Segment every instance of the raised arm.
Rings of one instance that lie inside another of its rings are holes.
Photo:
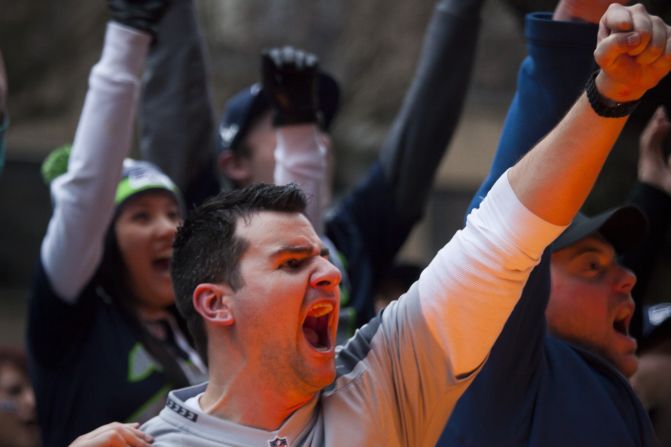
[[[583,93],[560,123],[518,163],[499,179],[480,209],[470,215],[461,240],[469,238],[492,241],[497,239],[486,234],[498,227],[512,231],[507,237],[511,244],[530,256],[540,256],[540,251],[526,250],[517,242],[523,240],[548,245],[548,234],[526,234],[529,230],[516,227],[538,218],[550,223],[567,226],[579,209],[627,117],[607,118],[596,113],[595,107],[604,115],[604,109],[593,105]],[[668,73],[671,66],[671,28],[654,18],[650,18],[641,6],[626,8],[620,5],[611,5],[600,22],[599,42],[594,56],[601,67],[595,86],[603,97],[619,102],[636,100]],[[445,284],[464,277],[450,261],[446,248],[432,264],[442,259],[447,266],[422,275],[420,286],[422,313],[437,340],[443,340],[453,365],[462,365],[456,371],[467,371],[478,366],[485,358],[497,337],[508,316],[502,309],[496,318],[493,314],[477,315],[487,307],[502,304],[508,300],[494,299],[487,303],[471,300],[469,293],[447,306],[451,298],[441,295]],[[459,439],[487,437],[487,431],[468,433],[478,428],[463,422],[457,408],[452,420]],[[509,398],[507,389],[501,390],[502,395],[492,403],[490,387],[489,402],[482,402],[470,421],[490,420],[487,407],[504,408],[497,400]],[[498,208],[508,194],[502,195],[508,182],[512,196],[534,218],[529,220],[515,214],[516,206],[508,205]],[[539,342],[517,332],[515,342],[521,346]],[[513,286],[515,275],[506,270],[512,266],[505,263],[501,265],[509,281],[502,283]],[[514,424],[524,425],[526,421],[506,422],[505,434],[515,430]],[[491,223],[477,224],[482,215],[488,216],[495,209]],[[473,282],[466,279],[461,287],[477,287],[482,281]],[[493,250],[491,255],[480,253],[483,263],[498,255]],[[468,270],[483,272],[476,260]],[[491,368],[485,367],[492,374],[502,374],[501,370]],[[518,299],[524,282],[516,284]],[[510,375],[503,373],[504,378],[524,372],[516,371]],[[422,290],[422,282],[433,287]],[[528,403],[517,400],[514,405],[523,405]],[[485,330],[475,324],[489,325]],[[457,351],[464,355],[456,358]],[[507,251],[514,253],[511,246]]]
[[[89,80],[89,87],[75,136],[67,172],[53,181],[51,187],[54,210],[40,251],[43,266],[56,293],[65,301],[73,302],[94,273],[102,257],[104,236],[113,213],[116,188],[121,176],[122,162],[130,150],[134,116],[140,85],[140,76],[151,39],[151,35],[116,22],[110,22],[107,27],[101,59],[93,68]]]
[[[319,76],[318,61],[316,55],[291,47],[267,49],[262,56],[262,74],[263,88],[273,107],[273,122],[277,137],[277,145],[274,153],[275,159],[274,182],[279,185],[290,183],[297,183],[308,197],[308,205],[305,213],[319,236],[324,234],[324,214],[330,194],[330,187],[326,170],[327,155],[319,127],[321,113],[319,109],[318,96]]]
[[[432,186],[435,173],[446,151],[450,140],[459,120],[470,79],[480,25],[480,11],[484,0],[440,0],[436,4],[426,35],[414,79],[404,99],[403,104],[381,149],[380,158],[382,169],[393,195],[394,211],[398,217],[413,223],[421,218]]]
[[[562,225],[570,223],[589,193],[604,162],[626,121],[628,115],[620,117],[605,117],[611,112],[595,112],[599,108],[609,107],[639,100],[647,90],[655,86],[671,70],[671,28],[658,17],[650,16],[641,4],[627,7],[617,4],[611,4],[600,22],[595,59],[601,68],[595,77],[592,96],[583,93],[564,119],[528,154],[514,167],[510,170],[509,177],[513,189],[521,202],[535,214],[550,222]]]
[[[509,433],[512,440],[524,435],[528,417],[533,411],[533,403],[526,398],[529,388],[537,384],[538,365],[543,359],[545,328],[544,312],[549,294],[549,257],[546,253],[542,263],[531,275],[521,298],[493,348],[486,366],[456,408],[439,445],[453,445],[456,439],[468,439],[471,443],[486,445],[500,441],[495,434]],[[565,112],[556,106],[567,101],[562,95],[573,96],[573,92],[585,83],[573,71],[586,75],[590,69],[586,59],[591,53],[589,42],[594,43],[596,29],[590,29],[581,24],[566,22],[549,22],[549,17],[533,15],[527,18],[527,37],[529,41],[529,55],[520,72],[518,91],[508,116],[499,148],[493,170],[506,168],[504,160],[522,156],[533,143],[528,135],[545,131],[544,126],[560,119]],[[516,192],[527,208],[551,221],[568,223],[581,205],[625,119],[599,117],[592,109],[583,93],[576,103],[555,129],[530,152],[528,156],[508,172],[510,179],[525,177],[525,188],[533,188],[537,197],[525,203],[522,197],[530,191]],[[624,64],[633,60],[616,41],[629,35],[612,33],[610,40],[601,37],[596,59],[604,65],[602,76],[612,74],[612,66],[603,62],[605,54],[612,58],[618,54]],[[562,184],[559,188],[536,189],[543,181],[535,170],[547,168],[541,175],[557,176],[556,166],[567,171],[551,180]],[[557,205],[558,214],[536,207],[545,193],[545,199]],[[481,417],[492,421],[492,431],[477,431],[475,425]],[[604,15],[609,21],[628,9],[616,4]],[[501,414],[519,415],[515,420],[492,418]],[[552,69],[554,61],[564,65],[563,71],[555,73]],[[490,398],[493,391],[500,394],[494,403]],[[556,157],[565,157],[559,165],[554,165]],[[576,194],[571,201],[566,201],[565,194]],[[519,148],[512,146],[516,141],[527,145]],[[613,22],[607,21],[600,25],[607,28]],[[643,12],[633,10],[636,15]]]
[[[70,303],[74,302],[84,286],[90,280],[102,257],[104,237],[113,213],[116,188],[121,176],[122,162],[130,149],[133,125],[140,85],[139,80],[155,28],[171,0],[148,0],[140,2],[124,0],[107,0],[111,20],[107,27],[101,59],[92,69],[88,90],[69,159],[67,172],[53,181],[51,187],[54,211],[41,247],[41,262],[53,289],[62,300]]]
[[[147,68],[143,81],[143,90],[140,108],[140,151],[143,158],[154,163],[175,182],[182,192],[188,209],[219,191],[216,169],[214,118],[210,98],[206,52],[201,31],[199,27],[193,0],[175,0],[158,26],[156,42],[151,47],[147,61]]]
[[[368,171],[366,176],[349,195],[344,198],[326,222],[326,233],[346,259],[347,264],[356,267],[347,272],[352,286],[352,300],[350,304],[357,312],[358,325],[367,322],[373,314],[372,295],[377,281],[387,272],[412,229],[422,216],[434,177],[459,118],[470,77],[480,23],[479,14],[483,0],[438,0],[426,33],[414,77],[388,135],[381,149],[379,158]]]
[[[517,89],[506,118],[498,147],[488,174],[472,200],[468,210],[477,207],[498,177],[523,157],[541,138],[547,134],[566,113],[581,93],[588,78],[595,66],[593,55],[596,39],[598,20],[610,2],[581,2],[560,1],[553,16],[549,13],[533,13],[525,19],[525,36],[527,40],[528,54],[521,67],[518,76]],[[578,10],[572,10],[569,6],[577,6]]]

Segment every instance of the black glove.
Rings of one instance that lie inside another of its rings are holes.
[[[148,33],[155,37],[158,24],[172,2],[172,0],[107,0],[108,8],[110,12],[112,20],[128,26]]]
[[[306,123],[321,124],[321,115],[319,109],[317,90],[318,80],[318,58],[314,55],[292,47],[265,49],[262,54],[262,75],[263,89],[274,109],[273,125],[278,126]]]

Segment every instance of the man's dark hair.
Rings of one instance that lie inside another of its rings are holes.
[[[200,283],[225,283],[235,290],[243,286],[244,282],[240,275],[239,261],[247,246],[247,241],[235,236],[236,224],[239,219],[247,219],[258,212],[271,211],[290,213],[302,213],[306,205],[306,196],[295,184],[280,186],[262,184],[256,184],[243,188],[219,194],[191,212],[178,231],[173,246],[172,277],[177,308],[184,318],[193,337],[196,349],[207,364],[207,338],[201,316],[193,308],[193,292]]]

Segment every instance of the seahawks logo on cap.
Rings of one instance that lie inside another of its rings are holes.
[[[239,131],[239,126],[236,124],[231,124],[227,126],[221,126],[219,132],[222,142],[226,147],[230,146],[235,137]]]
[[[139,189],[148,185],[159,185],[164,187],[167,189],[173,189],[173,185],[169,178],[152,167],[134,162],[129,162],[129,160],[124,160],[124,168],[126,171],[126,175],[130,184],[133,189]]]

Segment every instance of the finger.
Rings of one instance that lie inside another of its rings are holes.
[[[669,129],[668,123],[663,106],[658,107],[641,134],[640,141],[640,148],[641,156],[647,156],[656,152],[661,154],[661,144]]]
[[[282,52],[279,48],[274,48],[270,50],[270,56],[273,61],[274,65],[278,67],[282,65]]]
[[[306,59],[306,66],[311,67],[317,67],[318,65],[318,59],[315,54],[309,53],[308,52]]]
[[[296,68],[300,70],[304,68],[305,66],[305,57],[306,55],[304,51],[300,50],[296,50],[295,53],[295,62]]]
[[[647,47],[651,38],[653,30],[653,24],[650,16],[642,4],[637,4],[631,7],[631,15],[634,27],[633,30],[639,33],[641,39],[639,45],[635,48],[631,49],[628,54],[634,56],[641,54]]]
[[[77,438],[83,440],[90,440],[95,438],[102,434],[113,431],[125,425],[118,422],[112,422],[99,427],[94,430],[83,435]],[[140,425],[137,423],[130,423],[125,424],[136,428]]]
[[[662,19],[656,16],[650,16],[651,28],[651,34],[649,42],[642,52],[640,52],[636,58],[636,62],[643,65],[647,65],[653,63],[664,54],[666,48],[668,28]]]
[[[602,17],[599,23],[598,43],[614,32],[626,32],[634,29],[634,23],[630,9],[618,4],[611,4]]]
[[[286,46],[281,49],[281,66],[295,66],[296,62],[296,53],[293,47]]]
[[[144,447],[149,447],[153,441],[152,437],[142,432],[138,428],[123,425],[115,428],[113,433],[110,433],[110,440],[113,441],[110,445],[114,446],[119,445],[117,446]]]
[[[619,32],[617,33],[612,33],[598,44],[594,54],[595,60],[600,67],[605,68],[612,66],[620,56],[627,54],[632,48],[636,48],[640,42],[640,36],[638,32],[629,32],[623,33]]]
[[[134,447],[150,447],[154,439],[142,432],[138,429],[129,429],[123,433],[123,438],[127,446]]]

